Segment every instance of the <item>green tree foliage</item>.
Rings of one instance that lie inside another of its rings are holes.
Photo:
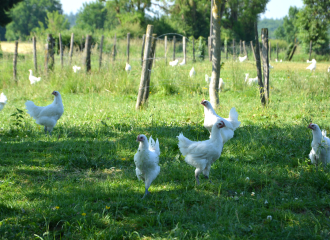
[[[276,38],[281,39],[283,39],[290,43],[294,42],[297,36],[299,30],[297,26],[297,20],[299,9],[296,7],[292,7],[292,5],[289,9],[288,16],[285,16],[283,20],[283,25],[279,27],[276,29],[274,34]]]
[[[30,35],[30,32],[35,28],[40,26],[39,22],[46,24],[47,11],[48,12],[58,11],[62,15],[62,6],[59,0],[26,0],[16,5],[10,12],[10,17],[14,20],[6,26],[6,38],[9,40],[14,40],[19,38],[23,39]]]
[[[15,4],[16,4],[24,0],[1,0],[0,3],[0,26],[4,27],[6,25],[12,21],[12,19],[7,13],[7,12],[11,11],[9,10],[15,6]]]
[[[262,28],[268,28],[269,38],[275,39],[275,30],[279,28],[279,27],[283,25],[283,19],[275,19],[269,18],[271,19],[265,18],[263,19],[258,21],[258,31],[260,32]]]
[[[47,29],[48,33],[57,34],[64,30],[69,29],[70,24],[69,23],[67,19],[66,19],[64,15],[58,13],[60,12],[56,11],[53,11],[55,12],[47,12],[47,16],[46,21]]]

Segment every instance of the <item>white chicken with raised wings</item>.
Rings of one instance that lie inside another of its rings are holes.
[[[130,72],[131,70],[131,65],[128,63],[126,63],[125,70],[126,72]]]
[[[313,140],[311,144],[312,149],[309,155],[309,157],[311,160],[312,164],[316,164],[323,163],[324,166],[328,163],[330,162],[330,139],[326,136],[326,132],[324,129],[321,133],[321,130],[317,124],[310,123],[312,124],[309,124],[308,128],[312,129],[313,136]]]
[[[218,88],[219,90],[223,90],[225,85],[225,83],[222,78],[219,78],[219,83]],[[211,77],[209,77],[206,73],[205,75],[205,80],[209,85],[211,81]]]
[[[41,79],[41,77],[37,77],[33,76],[32,70],[31,69],[29,70],[30,74],[29,76],[30,84],[35,84],[35,83],[40,81]]]
[[[137,142],[140,142],[139,147],[137,152],[134,156],[134,160],[136,167],[136,175],[140,181],[141,180],[145,182],[145,193],[143,198],[150,193],[148,190],[151,184],[156,178],[160,172],[159,159],[160,151],[158,139],[157,138],[156,143],[150,135],[149,142],[145,135],[141,134],[137,136]]]
[[[53,103],[47,106],[36,106],[32,101],[28,101],[25,103],[27,111],[28,114],[35,119],[37,124],[45,126],[44,127],[45,134],[47,134],[47,130],[51,136],[51,132],[59,119],[62,115],[64,111],[64,109],[60,93],[57,91],[53,91],[52,93],[55,97]]]
[[[168,62],[170,63],[168,64],[172,66],[172,67],[177,65],[178,63],[178,59],[177,59],[173,61]]]
[[[253,78],[249,78],[249,73],[244,74],[246,75],[245,80],[245,82],[249,85],[257,84],[258,82],[258,77]]]
[[[7,97],[2,93],[1,92],[0,99],[0,111],[3,109],[7,102]]]
[[[196,75],[196,71],[195,70],[193,66],[189,73],[190,78],[194,77]]]
[[[225,123],[225,127],[221,128],[220,132],[221,132],[223,143],[224,144],[234,136],[234,131],[239,127],[241,122],[239,121],[238,120],[238,114],[234,106],[230,111],[229,114],[229,118],[223,118],[216,114],[215,110],[213,108],[212,104],[208,101],[203,99],[201,103],[204,107],[204,126],[210,133],[212,138],[212,136],[213,132],[211,131],[213,126],[219,119]]]
[[[305,69],[310,69],[312,71],[316,69],[316,60],[314,59],[312,59],[312,63]]]
[[[81,70],[81,67],[75,65],[71,68],[73,68],[74,73],[76,73]]]
[[[243,56],[245,57],[238,57],[240,62],[244,62],[247,58],[247,55]]]
[[[179,141],[178,146],[181,153],[185,158],[186,163],[196,168],[195,171],[195,178],[198,185],[199,185],[199,176],[201,172],[209,180],[209,175],[212,163],[216,161],[221,155],[223,147],[223,140],[220,131],[222,129],[225,127],[225,123],[219,119],[218,119],[216,123],[212,127],[212,134],[210,140],[200,141],[192,141],[187,138],[181,133],[177,137]]]

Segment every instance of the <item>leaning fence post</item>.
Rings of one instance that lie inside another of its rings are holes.
[[[142,43],[141,58],[141,67],[143,64],[143,56],[144,52],[145,40],[146,35],[144,34],[142,38]]]
[[[164,45],[165,51],[164,49],[165,53],[165,65],[167,65],[167,36],[165,36],[164,39]]]
[[[271,41],[269,41],[269,62],[271,59]]]
[[[260,56],[259,43],[258,32],[257,21],[255,21],[254,26],[255,38],[256,44],[256,48],[254,52],[255,53],[255,57],[257,70],[258,81],[260,97],[261,102],[264,107],[266,103],[265,101],[264,86],[264,85],[262,81],[262,76],[261,67]],[[252,45],[252,40],[251,43]]]
[[[100,71],[102,63],[102,55],[103,47],[104,35],[101,36],[100,47],[99,62],[99,71]]]
[[[89,72],[91,69],[91,62],[90,58],[91,52],[91,45],[92,37],[91,35],[87,35],[86,38],[85,44],[84,59],[84,64],[86,68],[86,72]]]
[[[253,42],[251,41],[250,41],[251,49],[253,53],[254,59],[255,62],[256,60],[256,54],[253,46]]]
[[[129,58],[130,44],[130,33],[127,33],[127,63],[129,63]]]
[[[113,52],[112,53],[113,61],[115,61],[116,53],[116,32],[114,38]]]
[[[194,37],[192,37],[192,48],[193,58],[193,62],[196,62],[195,55],[195,50]]]
[[[155,55],[156,45],[156,38],[157,34],[152,34],[152,39],[150,52],[149,59],[147,67],[148,67],[147,77],[146,86],[144,91],[143,98],[142,102],[146,104],[147,104],[148,96],[149,96],[150,80],[151,73],[152,67],[154,61],[151,59],[150,58]]]
[[[310,44],[309,53],[309,61],[311,61],[312,47],[312,40],[310,40]]]
[[[247,61],[248,59],[248,57],[245,44],[245,41],[242,41],[243,47],[244,55],[247,56]]]
[[[261,31],[262,37],[261,35],[262,41],[262,51],[263,69],[263,76],[264,84],[265,92],[264,90],[265,95],[265,99],[267,104],[269,103],[269,65],[268,46],[268,28],[262,28]]]
[[[151,45],[153,37],[152,38],[153,29],[153,25],[149,25],[147,26],[146,37],[145,46],[144,50],[143,63],[141,77],[139,88],[138,96],[137,99],[136,108],[137,110],[144,104],[143,99],[145,89],[147,85],[148,73],[149,72],[148,65],[150,59],[149,58],[151,49]]]
[[[176,38],[177,37],[173,36],[173,62],[175,59],[175,50]]]
[[[16,83],[17,81],[17,76],[16,74],[17,70],[16,72],[17,68],[17,63],[18,47],[18,41],[15,41],[14,57],[13,60],[13,76]]]
[[[74,33],[72,33],[71,36],[70,44],[69,57],[69,65],[71,65],[72,57],[73,53],[74,41]]]
[[[183,37],[183,56],[184,54],[183,60],[186,65],[186,37]]]
[[[36,37],[33,37],[33,55],[34,67],[34,71],[37,72],[37,56],[36,41]]]
[[[63,49],[62,40],[61,33],[59,33],[59,40],[60,54],[60,58],[61,68],[63,68]]]

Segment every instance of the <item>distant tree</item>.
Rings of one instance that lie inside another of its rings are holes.
[[[78,11],[78,13],[76,21],[76,27],[82,29],[87,30],[93,32],[97,29],[103,29],[106,19],[107,13],[107,9],[105,8],[105,4],[101,2],[92,2],[88,3],[83,3],[83,7]]]
[[[73,12],[70,12],[69,16],[68,14],[64,14],[65,18],[69,20],[68,21],[70,25],[70,27],[73,27],[76,23],[76,19],[78,14],[74,14]]]
[[[1,0],[0,3],[0,26],[4,27],[6,25],[12,21],[12,19],[7,13],[10,9],[14,7],[14,5],[24,0]]]
[[[283,25],[276,29],[275,32],[275,36],[279,39],[283,39],[287,41],[289,43],[293,43],[295,40],[297,36],[299,30],[298,28],[297,21],[299,9],[296,7],[292,7],[292,6],[289,8],[288,15],[283,18]]]
[[[283,19],[279,19],[266,18],[259,20],[258,21],[258,30],[260,33],[261,28],[268,28],[269,39],[270,38],[275,38],[275,33],[274,35],[275,30],[279,28],[279,26],[282,26],[283,24]]]
[[[48,32],[53,34],[57,34],[64,30],[69,29],[70,24],[69,23],[67,19],[65,19],[65,16],[61,14],[58,13],[58,11],[54,11],[52,12],[47,12],[47,14],[46,23]]]
[[[10,17],[14,20],[6,26],[6,38],[9,40],[14,40],[19,38],[23,39],[30,35],[31,30],[35,28],[40,26],[39,21],[45,25],[46,25],[47,12],[57,11],[62,15],[62,6],[59,0],[26,0],[16,5],[10,12]]]

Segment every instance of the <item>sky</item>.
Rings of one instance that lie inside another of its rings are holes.
[[[292,6],[296,6],[299,8],[303,6],[303,1],[301,0],[270,0],[266,7],[267,8],[266,13],[261,15],[261,18],[273,18],[275,19],[282,18],[288,14],[289,7]],[[64,11],[64,13],[69,14],[70,12],[77,13],[77,12],[82,6],[84,2],[91,2],[96,0],[60,0],[62,4],[62,7]]]

